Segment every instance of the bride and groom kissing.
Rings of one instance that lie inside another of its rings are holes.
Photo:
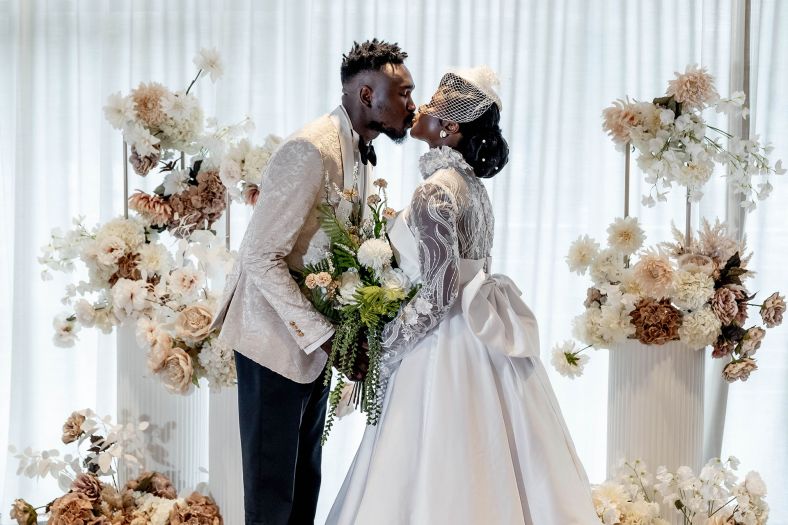
[[[489,274],[494,227],[493,208],[482,180],[498,175],[508,160],[508,146],[498,125],[502,108],[494,74],[487,66],[446,72],[429,102],[417,108],[411,96],[416,86],[405,63],[407,55],[398,45],[374,39],[353,46],[341,61],[342,105],[291,135],[274,153],[263,175],[262,191],[245,234],[214,325],[221,328],[221,337],[236,350],[246,524],[313,524],[321,478],[321,444],[329,388],[321,380],[335,328],[301,292],[290,272],[325,256],[329,239],[320,227],[317,208],[323,200],[325,178],[340,188],[358,184],[361,197],[370,192],[377,159],[371,142],[382,133],[398,143],[408,134],[430,146],[418,163],[423,180],[407,205],[386,228],[400,269],[421,288],[382,333],[381,385],[382,411],[377,425],[367,427],[356,456],[326,522],[333,524],[501,524],[555,525],[598,524],[585,471],[576,453],[542,363],[535,317],[508,276]]]

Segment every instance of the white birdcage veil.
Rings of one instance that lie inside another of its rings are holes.
[[[450,70],[442,78],[437,89],[430,102],[421,107],[420,111],[438,118],[460,123],[473,121],[487,111],[492,104],[496,104],[501,111],[502,107],[500,98],[496,91],[499,81],[494,71],[489,66],[480,66],[472,68]]]

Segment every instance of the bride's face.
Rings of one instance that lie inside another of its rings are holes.
[[[426,142],[430,148],[445,146],[455,147],[456,143],[459,139],[459,133],[450,133],[445,137],[440,136],[441,130],[447,130],[446,122],[423,111],[424,106],[420,106],[413,121],[413,126],[410,133],[413,138]],[[456,124],[451,123],[449,127],[456,127]]]

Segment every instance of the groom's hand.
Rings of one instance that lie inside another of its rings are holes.
[[[336,336],[332,335],[329,339],[322,344],[320,348],[328,355],[330,355],[332,349],[334,337]]]

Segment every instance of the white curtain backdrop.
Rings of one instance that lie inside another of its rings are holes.
[[[497,212],[493,270],[513,276],[540,320],[545,361],[554,343],[571,337],[570,320],[581,310],[587,282],[569,273],[563,259],[570,242],[583,233],[603,240],[608,222],[623,213],[623,157],[601,130],[601,110],[624,94],[646,100],[662,94],[674,72],[696,62],[711,69],[721,94],[740,89],[742,0],[650,0],[462,1],[181,0],[168,2],[117,0],[0,0],[0,216],[7,240],[0,264],[0,523],[6,523],[10,503],[16,496],[43,503],[57,494],[56,484],[17,477],[7,446],[49,448],[58,445],[62,421],[73,410],[89,406],[101,413],[115,414],[115,338],[84,329],[75,349],[59,349],[51,343],[51,320],[63,307],[58,303],[66,280],[40,281],[36,257],[53,227],[68,228],[72,217],[85,214],[89,225],[122,214],[121,137],[104,120],[101,108],[108,95],[153,80],[176,89],[186,86],[195,73],[191,59],[200,47],[218,47],[225,62],[225,74],[215,86],[203,79],[196,88],[207,114],[229,124],[250,115],[257,125],[256,140],[270,133],[286,135],[340,103],[339,63],[353,41],[375,37],[399,42],[410,55],[406,63],[417,82],[416,101],[427,101],[445,67],[487,63],[500,73],[504,133],[511,146],[510,165],[487,185]],[[758,356],[760,369],[746,382],[719,389],[718,369],[709,376],[713,396],[726,428],[715,427],[709,442],[742,459],[742,471],[759,470],[768,484],[773,523],[788,523],[788,451],[783,442],[788,429],[788,329],[771,330]],[[774,143],[776,157],[788,158],[788,101],[781,94],[788,81],[788,6],[778,0],[752,0],[752,131]],[[607,352],[598,351],[583,376],[573,382],[551,374],[561,406],[592,481],[602,481],[605,470]],[[774,195],[745,220],[757,274],[753,289],[788,291],[783,265],[788,254],[787,179],[776,180]],[[378,173],[390,180],[394,207],[404,206],[418,181],[417,160],[426,147],[412,139],[401,146],[377,139]],[[340,421],[327,449],[320,515],[324,515],[352,457],[363,423],[359,418]],[[669,204],[652,210],[640,208],[641,175],[634,169],[631,209],[644,222],[650,243],[668,239],[671,221],[684,222],[682,194],[675,190]],[[717,178],[694,216],[725,217],[727,196],[723,182]],[[239,243],[250,211],[233,208],[233,246]],[[151,188],[159,182],[133,177],[130,189]]]

